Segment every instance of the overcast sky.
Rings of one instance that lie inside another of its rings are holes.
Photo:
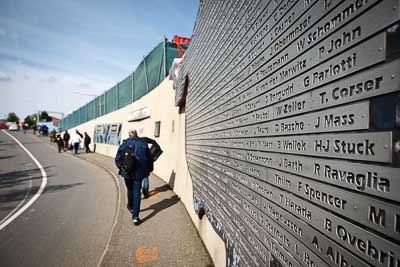
[[[193,29],[198,7],[198,0],[117,0],[111,1],[107,0],[0,0],[0,118],[13,111],[22,119],[27,115],[39,110],[47,110],[67,113],[90,101],[93,97],[74,94],[75,91],[94,94],[101,94],[134,71],[142,59],[143,55],[147,55],[165,36],[170,40],[174,34],[190,37]]]

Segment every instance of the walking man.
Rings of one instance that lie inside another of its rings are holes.
[[[76,155],[78,153],[79,145],[81,141],[81,139],[80,134],[79,136],[77,129],[76,132],[72,135],[71,140],[72,143],[74,147],[74,151]]]
[[[70,135],[69,134],[67,130],[66,130],[63,136],[64,144],[64,152],[66,152],[69,146]]]
[[[133,222],[136,226],[140,224],[139,212],[140,210],[142,181],[144,178],[149,176],[150,172],[153,168],[153,163],[147,143],[138,137],[136,130],[129,130],[129,138],[123,141],[118,150],[115,160],[116,164],[119,169],[119,173],[124,179],[127,187],[128,209],[131,210]]]
[[[61,153],[61,149],[63,144],[63,139],[61,137],[61,133],[57,133],[56,136],[56,141],[58,149],[58,153]]]
[[[90,137],[87,133],[88,132],[84,132],[84,144],[86,151],[86,153],[90,153],[91,152],[89,146],[91,142],[91,138]]]

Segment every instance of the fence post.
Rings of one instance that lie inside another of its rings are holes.
[[[144,68],[145,72],[145,76],[146,82],[147,92],[149,92],[149,87],[147,73],[146,61],[144,56],[143,55]]]
[[[103,113],[102,115],[106,114],[106,99],[107,99],[106,95],[107,91],[105,91],[103,95],[103,100],[104,106],[103,110],[104,108]]]
[[[116,110],[119,109],[119,85],[117,82],[116,89]]]
[[[166,51],[166,38],[164,35],[163,44],[163,51],[164,55],[163,58],[164,63],[163,61],[164,77],[163,77],[165,80],[167,70],[166,67],[167,69],[166,62],[166,56],[167,58]]]
[[[132,72],[132,101],[131,103],[135,101],[135,89],[134,85],[135,77],[134,73],[136,72]]]
[[[157,79],[157,84],[160,84],[160,77],[162,68],[164,63],[163,64],[164,60],[163,60],[165,55],[164,54],[164,47],[165,39],[164,37],[163,49],[161,55],[160,61],[160,65],[158,75],[157,77],[158,81]],[[165,78],[164,76],[163,78]]]

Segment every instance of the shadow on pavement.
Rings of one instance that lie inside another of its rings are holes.
[[[20,171],[15,171],[3,173],[0,173],[0,189],[5,188],[12,187],[26,182],[30,180],[42,179],[42,176],[40,170],[36,168],[37,169],[32,169]],[[49,166],[44,168],[46,172],[50,172],[49,171],[52,166]],[[48,175],[48,177],[52,177],[54,175]]]
[[[171,191],[171,189],[168,184],[165,184],[163,185],[155,188],[151,191],[156,191],[158,193],[169,191]]]
[[[15,157],[15,155],[10,155],[8,156],[0,156],[0,160],[5,159],[7,159]],[[1,152],[1,148],[0,150]]]
[[[25,188],[21,189],[11,190],[6,193],[1,195],[0,198],[0,203],[5,204],[3,203],[11,202],[20,201],[26,198],[27,190],[29,190],[29,195],[30,193],[34,194],[39,190],[40,186],[33,186],[33,187],[29,189]],[[57,185],[46,185],[45,190],[44,189],[43,194],[48,193],[67,190],[74,187],[79,186],[85,184],[83,183],[73,183],[75,184]],[[14,208],[12,207],[0,206],[0,210],[5,211],[12,209]]]
[[[41,142],[34,141],[32,142],[20,142],[24,145],[37,144],[44,144]],[[1,144],[1,146],[16,146],[20,147],[19,146],[18,144],[14,142],[10,142],[10,143]]]
[[[156,215],[157,213],[174,205],[180,201],[179,197],[175,195],[168,199],[164,199],[161,201],[152,205],[147,208],[141,210],[141,212],[149,210],[150,210],[154,211],[142,219],[143,223],[144,222],[150,219]]]

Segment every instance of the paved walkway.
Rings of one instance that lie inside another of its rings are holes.
[[[143,222],[138,226],[134,226],[131,219],[131,214],[127,209],[126,190],[123,178],[117,175],[118,170],[114,163],[114,159],[100,154],[81,152],[76,156],[106,169],[117,178],[119,186],[120,198],[120,206],[118,211],[117,220],[110,241],[108,249],[103,259],[101,266],[207,266],[213,266],[212,261],[199,236],[187,212],[185,207],[178,197],[163,180],[154,175],[150,175],[150,196],[147,200],[142,198],[140,216]],[[47,143],[55,147],[57,145],[47,142],[48,139],[41,138]]]

